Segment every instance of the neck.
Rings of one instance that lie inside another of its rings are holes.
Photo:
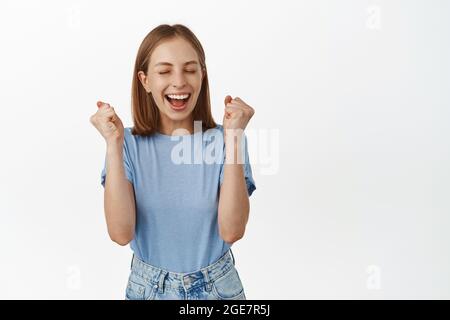
[[[194,126],[193,122],[192,117],[189,117],[185,119],[181,120],[175,120],[169,119],[165,117],[161,117],[160,122],[160,126],[159,131],[161,134],[170,135],[178,135],[193,134],[194,132]],[[183,129],[189,132],[189,133],[184,132],[180,129]],[[178,132],[173,132],[176,130],[181,130]]]

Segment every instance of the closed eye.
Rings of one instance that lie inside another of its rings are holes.
[[[170,71],[167,71],[163,72],[157,72],[161,75],[170,73]],[[196,70],[186,70],[187,73],[196,73]]]

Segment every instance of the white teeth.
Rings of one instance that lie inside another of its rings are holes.
[[[185,99],[189,97],[189,94],[184,94],[186,95],[167,95],[169,98],[174,99]]]

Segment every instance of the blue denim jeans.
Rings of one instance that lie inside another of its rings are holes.
[[[131,271],[128,281],[125,298],[127,300],[247,300],[244,291],[238,272],[235,267],[234,257],[230,249],[224,255],[211,265],[194,272],[188,273],[181,273],[171,272],[148,264],[139,259],[134,255],[132,260]]]

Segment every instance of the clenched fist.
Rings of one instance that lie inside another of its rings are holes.
[[[107,143],[123,142],[124,134],[124,127],[122,122],[115,112],[114,108],[107,103],[104,103],[98,100],[97,105],[98,109],[96,113],[90,117],[90,121],[103,136]]]
[[[234,130],[245,130],[248,123],[256,111],[237,96],[233,100],[231,96],[227,95],[224,101],[225,105],[223,121],[223,126],[226,137],[227,130],[233,131]],[[224,140],[227,141],[227,139]]]

